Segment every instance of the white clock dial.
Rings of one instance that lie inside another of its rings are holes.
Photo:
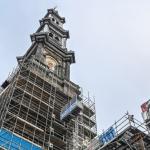
[[[49,69],[53,71],[54,71],[57,64],[57,61],[53,58],[52,57],[47,55],[46,58],[46,63]]]

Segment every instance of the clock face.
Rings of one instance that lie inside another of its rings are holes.
[[[57,64],[57,61],[53,58],[52,57],[47,55],[46,58],[46,63],[49,69],[53,71],[54,71]]]

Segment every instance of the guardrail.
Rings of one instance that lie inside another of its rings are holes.
[[[71,114],[73,112],[74,112],[75,109],[79,109],[79,110],[83,109],[83,104],[82,106],[81,100],[80,102],[77,98],[77,96],[74,96],[70,102],[64,106],[61,112],[60,117],[62,121],[64,119]]]
[[[94,146],[99,146],[99,147],[103,146],[114,139],[129,127],[131,127],[131,126],[136,128],[145,133],[148,133],[148,130],[144,124],[145,123],[142,123],[136,119],[135,119],[133,115],[131,115],[127,112],[126,114],[117,121],[101,134],[99,135],[92,141],[90,143],[85,150],[91,150],[90,148],[94,149],[93,150],[97,147]],[[97,145],[93,144],[97,141],[99,142],[99,145]]]

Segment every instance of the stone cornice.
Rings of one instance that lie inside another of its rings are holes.
[[[65,49],[62,48],[57,44],[51,40],[49,39],[51,38],[49,38],[47,33],[36,33],[32,35],[31,34],[31,38],[32,42],[35,42],[40,43],[38,42],[44,43],[45,47],[46,47],[58,55],[59,55],[65,59],[65,61],[67,61],[71,63],[75,63],[75,55],[73,51],[67,51],[66,47]]]
[[[60,19],[61,23],[65,24],[63,23],[65,23],[65,18],[60,16],[58,13],[59,12],[54,9],[49,9],[48,8],[47,13],[44,18],[48,17],[50,15],[48,14],[53,14],[54,15],[58,18]]]
[[[42,18],[44,19],[40,20],[40,26],[36,32],[38,32],[42,29],[43,25],[47,24],[54,28],[55,30],[60,32],[64,37],[69,38],[70,38],[69,31],[68,30],[64,30],[64,29],[60,27],[55,25],[50,19],[51,18]]]

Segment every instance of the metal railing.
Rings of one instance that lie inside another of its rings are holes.
[[[77,96],[74,96],[70,102],[69,100],[69,104],[68,102],[62,109],[61,114],[61,120],[62,120],[67,116],[70,114],[71,114],[72,111],[77,107],[80,109],[82,109],[82,104],[77,98]]]
[[[130,127],[133,127],[143,132],[144,133],[148,134],[148,130],[145,125],[146,124],[142,123],[136,119],[135,119],[133,115],[130,115],[127,111],[127,113],[112,125],[106,130],[104,131],[94,139],[91,141],[90,142],[90,143],[85,150],[91,150],[92,147],[92,150],[95,150],[97,147],[106,146],[104,145],[110,142],[122,133],[127,129]],[[98,144],[94,144],[98,142],[100,144],[96,145]]]

